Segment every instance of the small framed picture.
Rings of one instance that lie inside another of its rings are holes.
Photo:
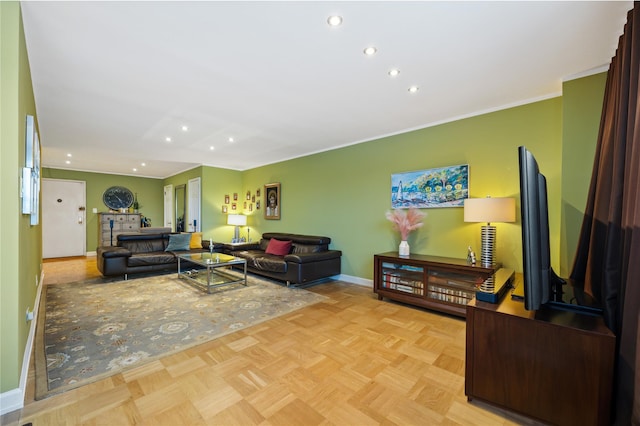
[[[233,200],[236,201],[238,200],[238,193],[234,193],[233,196]]]
[[[231,205],[231,209],[234,210],[236,210],[237,206],[236,203],[232,203]]]
[[[274,220],[279,220],[281,216],[281,210],[280,206],[281,198],[281,183],[272,183],[264,185],[265,199],[265,219]]]
[[[253,211],[253,204],[249,204],[249,210],[250,212]]]
[[[223,205],[222,208],[222,213],[224,214],[228,212],[228,209],[227,205]]]
[[[257,187],[256,192],[256,196],[259,197],[260,197],[261,192],[259,187],[258,189]]]
[[[259,210],[260,208],[260,200],[257,200],[256,203],[256,210]]]
[[[250,191],[247,191],[246,196],[246,200],[250,200],[251,199],[251,195]]]
[[[245,200],[243,207],[245,209],[247,209],[247,203]]]
[[[227,195],[225,195],[225,204],[229,204],[230,202],[230,197],[227,193]]]

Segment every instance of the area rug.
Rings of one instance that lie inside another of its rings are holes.
[[[216,288],[211,295],[173,274],[114,282],[82,282],[48,285],[44,289],[43,302],[39,314],[36,341],[36,400],[87,384],[170,354],[282,315],[326,299],[326,297],[300,288],[290,287],[254,277],[249,277],[247,286],[239,284]]]

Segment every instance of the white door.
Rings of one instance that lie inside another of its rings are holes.
[[[201,229],[201,219],[200,215],[201,207],[201,199],[200,195],[201,191],[201,179],[198,177],[188,181],[188,222],[187,231],[192,232],[199,232]]]
[[[172,184],[164,186],[164,227],[172,228],[170,230],[175,230],[173,225],[174,221],[173,222],[174,210],[174,201],[173,186]]]
[[[78,181],[54,179],[42,179],[42,228],[43,258],[51,258],[77,256],[86,256],[86,182]]]

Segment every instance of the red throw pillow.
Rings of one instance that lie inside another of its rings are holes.
[[[272,238],[269,243],[265,252],[267,254],[271,254],[275,255],[282,256],[289,254],[291,248],[292,242],[290,241],[283,241]]]

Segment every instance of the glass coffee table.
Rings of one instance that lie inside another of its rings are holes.
[[[247,269],[246,260],[241,258],[219,253],[211,253],[203,252],[201,253],[192,253],[178,254],[178,277],[186,279],[206,288],[209,294],[213,288],[237,283],[241,283],[246,286],[247,284]],[[226,271],[227,267],[230,267],[234,265],[243,265],[243,277],[239,277]]]

